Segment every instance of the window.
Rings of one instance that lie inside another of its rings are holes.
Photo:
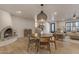
[[[50,28],[51,33],[55,32],[55,23],[51,23]]]
[[[71,22],[67,22],[66,25],[66,31],[69,32],[72,30],[72,23]]]
[[[73,22],[67,22],[66,25],[66,31],[69,32],[73,30],[75,27],[79,33],[79,21],[76,22],[75,23]]]
[[[79,31],[79,22],[76,22],[76,26],[78,33]]]

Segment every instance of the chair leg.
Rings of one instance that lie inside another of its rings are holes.
[[[57,49],[56,42],[54,42],[55,48],[56,49]]]
[[[40,46],[39,41],[38,39],[35,45],[36,49],[36,53],[38,53],[39,49],[39,44]]]
[[[28,42],[27,52],[29,52],[29,50],[30,44]]]
[[[39,44],[35,43],[35,48],[37,54],[38,52],[38,45]]]
[[[49,53],[51,53],[50,44],[48,46]]]

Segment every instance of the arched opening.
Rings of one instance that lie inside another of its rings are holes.
[[[13,30],[10,28],[9,28],[5,30],[4,34],[4,38],[12,37]]]

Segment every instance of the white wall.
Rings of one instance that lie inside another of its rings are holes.
[[[62,21],[57,23],[57,29],[58,27],[61,31],[65,31],[65,21]]]
[[[44,34],[49,34],[50,32],[50,25],[47,21],[45,24],[44,30]]]
[[[34,30],[34,20],[25,19],[13,16],[12,15],[12,19],[13,27],[17,32],[18,37],[23,37],[24,35],[24,29],[30,29]]]
[[[11,16],[8,12],[0,10],[0,31],[7,26],[12,26],[12,23]]]

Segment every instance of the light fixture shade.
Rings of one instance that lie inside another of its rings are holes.
[[[37,15],[37,19],[38,21],[42,19],[45,20],[47,20],[47,15],[42,11]]]
[[[76,14],[74,14],[73,17],[73,19],[76,19]]]

